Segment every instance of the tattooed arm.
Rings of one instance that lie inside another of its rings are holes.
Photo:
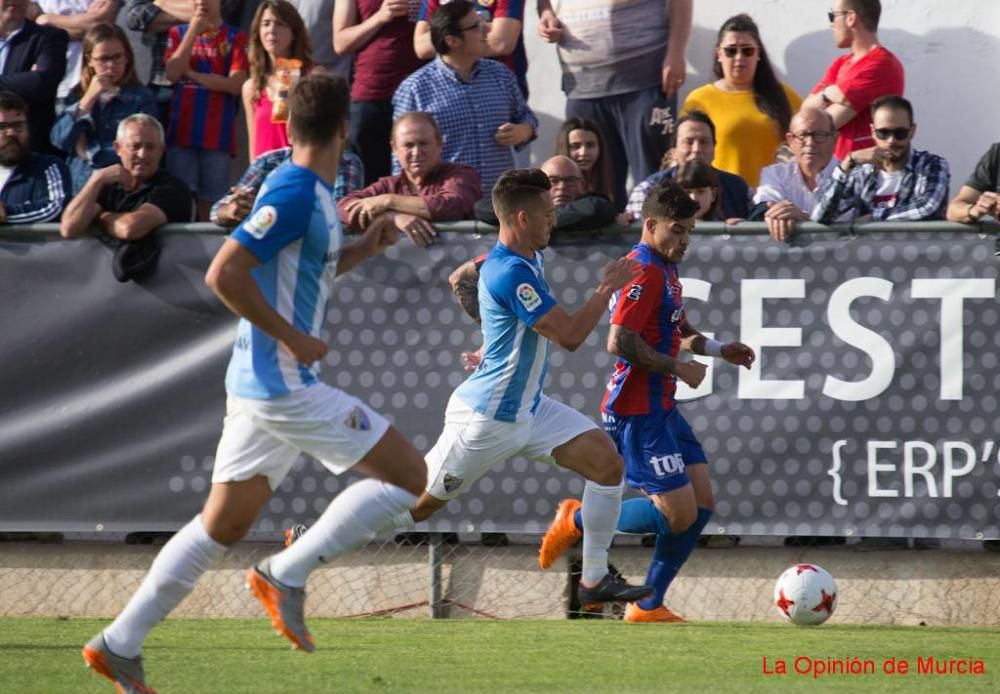
[[[479,309],[478,292],[479,266],[474,258],[459,267],[449,276],[449,283],[455,295],[463,309],[478,325],[481,321]]]
[[[608,340],[608,352],[621,358],[638,368],[665,374],[672,374],[693,388],[697,387],[703,380],[706,372],[706,366],[698,362],[685,362],[655,350],[635,331],[621,325],[612,324]]]

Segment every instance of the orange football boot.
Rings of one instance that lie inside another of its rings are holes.
[[[645,610],[635,603],[631,603],[626,606],[624,617],[624,621],[631,623],[687,623],[687,620],[671,611],[666,606],[662,605],[652,610]]]
[[[547,570],[553,565],[557,558],[582,537],[582,533],[576,526],[574,522],[574,515],[581,507],[581,502],[575,499],[566,499],[559,504],[555,518],[543,537],[539,553],[539,563],[542,570]]]

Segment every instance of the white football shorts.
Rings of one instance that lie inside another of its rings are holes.
[[[533,418],[523,422],[502,422],[476,412],[457,396],[452,395],[446,411],[444,428],[438,440],[425,459],[428,466],[428,493],[438,499],[452,499],[463,493],[495,465],[517,455],[536,461],[555,464],[551,451],[590,430],[599,428],[594,422],[577,410],[543,395]]]
[[[259,474],[267,477],[272,490],[277,488],[301,453],[310,454],[337,475],[358,463],[383,436],[389,427],[389,421],[357,398],[333,387],[320,383],[275,399],[255,400],[228,396],[227,412],[216,455],[212,483],[247,480]]]

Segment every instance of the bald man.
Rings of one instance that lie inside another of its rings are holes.
[[[804,107],[791,119],[785,139],[794,157],[790,161],[767,166],[762,169],[760,183],[753,198],[755,205],[749,218],[753,221],[766,221],[771,238],[782,243],[793,235],[796,222],[808,221],[819,190],[839,163],[833,156],[837,133],[832,116],[827,111],[813,107]]]
[[[571,159],[563,155],[556,155],[545,161],[539,168],[548,176],[552,186],[550,192],[555,209],[556,221],[553,231],[585,231],[601,228],[612,224],[614,220],[614,209],[612,203],[606,198],[598,194],[585,192],[582,174],[577,164]],[[477,203],[475,209],[475,219],[495,226],[499,225],[490,197],[486,197]]]

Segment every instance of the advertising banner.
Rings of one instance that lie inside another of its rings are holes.
[[[846,236],[801,234],[784,246],[764,236],[695,236],[680,270],[688,319],[705,334],[751,344],[759,358],[751,371],[710,358],[706,381],[696,390],[679,387],[680,407],[708,454],[717,509],[706,531],[736,534],[902,536],[1000,538],[1000,309],[993,241],[974,234],[905,231]],[[236,321],[204,285],[204,272],[222,236],[166,233],[158,273],[142,283],[118,284],[110,273],[110,250],[94,240],[64,241],[50,234],[0,236],[0,287],[4,297],[0,338],[0,530],[124,531],[177,529],[198,511],[210,485],[213,457],[225,410],[224,378]],[[392,420],[422,453],[434,445],[450,393],[465,378],[460,353],[480,346],[479,330],[453,297],[446,279],[455,267],[491,247],[496,238],[447,232],[425,251],[405,240],[337,281],[323,336],[332,347],[322,367],[323,380],[363,399]],[[437,531],[542,532],[561,498],[582,494],[581,478],[538,462],[514,459],[493,470],[424,526]],[[546,275],[556,298],[571,313],[587,299],[606,261],[623,255],[637,239],[632,234],[557,238],[546,252]],[[575,353],[553,348],[545,392],[599,421],[599,407],[614,360],[606,351],[606,318]],[[316,461],[302,457],[260,516],[255,531],[266,534],[316,517],[353,476],[334,477]]]

